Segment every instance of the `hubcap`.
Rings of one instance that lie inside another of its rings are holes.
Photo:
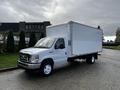
[[[51,65],[45,65],[44,70],[45,75],[46,74],[50,74],[51,70],[52,70]]]
[[[94,56],[93,58],[92,56],[92,62],[96,61],[95,60]]]

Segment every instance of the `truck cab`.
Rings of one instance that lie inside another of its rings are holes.
[[[35,46],[34,47],[23,49],[20,51],[18,62],[18,66],[25,69],[26,70],[33,70],[37,69],[40,70],[41,73],[46,76],[51,74],[54,67],[59,67],[64,64],[67,63],[67,51],[66,46],[67,48],[66,39],[63,37],[46,37],[41,39],[35,44]]]

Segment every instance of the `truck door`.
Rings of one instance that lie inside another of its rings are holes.
[[[54,47],[55,51],[54,50],[55,62],[57,66],[59,66],[63,65],[67,63],[67,53],[65,44],[65,40],[63,38],[59,38],[56,42]]]

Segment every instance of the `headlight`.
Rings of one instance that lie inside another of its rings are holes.
[[[39,59],[39,55],[36,55],[32,56],[30,61],[32,62],[30,63],[37,63]]]

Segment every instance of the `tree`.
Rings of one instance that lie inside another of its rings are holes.
[[[30,35],[29,46],[29,47],[33,47],[36,43],[37,40],[36,39],[35,33],[31,33]]]
[[[116,43],[120,44],[120,28],[118,28],[116,32],[116,36],[115,43]]]
[[[12,53],[14,52],[15,44],[14,46],[14,41],[13,32],[11,31],[9,31],[7,38],[7,52]]]
[[[19,50],[24,49],[26,47],[25,40],[25,35],[24,31],[21,31],[19,37],[20,35],[19,44]]]

